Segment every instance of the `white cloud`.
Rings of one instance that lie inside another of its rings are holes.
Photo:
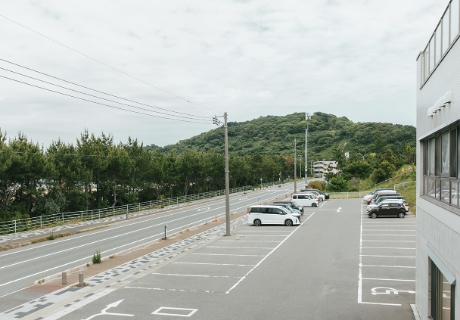
[[[141,102],[172,110],[206,116],[218,115],[227,110],[232,121],[244,121],[266,115],[281,115],[301,111],[320,111],[348,117],[354,121],[380,121],[415,124],[415,57],[425,46],[447,4],[432,0],[419,0],[416,4],[411,0],[345,0],[225,1],[198,0],[193,2],[173,1],[125,1],[102,0],[87,6],[76,0],[61,1],[51,0],[45,2],[13,1],[2,8],[2,14],[60,42],[152,85],[147,85],[74,52],[0,17],[0,42],[10,44],[2,49],[2,58],[94,88]],[[72,99],[0,78],[0,88],[8,94],[8,103],[3,100],[0,104],[2,127],[13,133],[24,131],[29,137],[46,144],[58,138],[72,142],[86,127],[95,133],[110,132],[121,141],[131,135],[148,144],[165,145],[211,129],[213,125],[190,124],[146,117]],[[27,81],[20,76],[0,70],[0,75]],[[183,97],[192,104],[161,91],[157,87]],[[0,61],[0,67],[24,71]]]

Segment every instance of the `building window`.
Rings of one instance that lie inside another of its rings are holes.
[[[453,206],[460,207],[459,195],[460,171],[460,126],[456,125],[445,131],[441,132],[421,142],[423,149],[423,163],[422,165],[424,178],[420,181],[423,190],[423,194],[439,201],[441,201]]]
[[[455,297],[455,285],[453,285],[448,281],[444,275],[438,268],[434,262],[430,260],[431,262],[431,283],[430,287],[431,291],[431,318],[434,320],[448,320],[455,319],[454,313]]]

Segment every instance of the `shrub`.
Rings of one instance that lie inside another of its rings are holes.
[[[101,263],[101,257],[100,250],[97,250],[95,254],[93,256],[92,260],[93,264],[97,264]]]

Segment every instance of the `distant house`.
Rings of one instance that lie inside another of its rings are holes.
[[[326,173],[331,172],[335,174],[338,172],[337,165],[337,161],[331,161],[323,160],[321,161],[317,161],[313,163],[313,167],[314,177],[322,177]]]
[[[460,297],[456,288],[456,280],[460,275],[460,205],[459,201],[460,183],[460,52],[459,32],[460,10],[459,0],[450,0],[448,6],[430,38],[427,45],[417,58],[417,100],[416,104],[417,150],[417,180],[416,199],[417,212],[416,255],[416,308],[421,319],[460,319]]]

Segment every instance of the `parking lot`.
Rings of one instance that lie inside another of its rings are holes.
[[[414,303],[414,279],[415,217],[409,214],[405,219],[391,218],[368,219],[360,199],[326,201],[316,208],[309,208],[302,217],[300,226],[264,226],[256,227],[245,223],[233,230],[231,236],[213,235],[202,237],[203,245],[197,245],[173,254],[157,254],[159,260],[147,268],[121,276],[123,266],[116,271],[117,278],[109,284],[104,284],[100,292],[71,293],[77,297],[64,299],[60,310],[57,306],[54,315],[47,313],[46,319],[82,319],[132,317],[138,319],[243,319],[413,319],[410,303]],[[23,319],[37,319],[31,313]],[[30,309],[37,307],[31,304]]]
[[[384,218],[370,219],[366,211],[366,207],[363,203],[361,214],[360,253],[359,288],[358,299],[359,303],[372,304],[400,307],[406,307],[415,302],[415,249],[416,225],[415,216],[408,213],[404,219],[396,218]]]

